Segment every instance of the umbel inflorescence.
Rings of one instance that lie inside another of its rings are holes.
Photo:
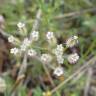
[[[46,43],[48,43],[50,47],[51,52],[48,53],[48,51],[41,54],[37,54],[39,53],[33,48],[31,47],[34,46],[35,41],[36,42],[38,42],[40,35],[39,37],[40,33],[39,32],[34,30],[35,31],[31,32],[30,37],[24,36],[23,40],[21,41],[17,38],[13,36],[12,35],[8,37],[8,41],[13,44],[17,46],[13,48],[10,50],[10,54],[11,53],[15,55],[21,55],[25,53],[23,52],[26,52],[28,56],[33,57],[39,56],[40,59],[42,63],[46,64],[48,66],[53,69],[53,74],[56,74],[54,75],[59,76],[63,74],[64,72],[63,68],[60,65],[62,65],[64,61],[64,59],[67,59],[70,64],[75,64],[79,59],[79,55],[77,53],[73,53],[66,55],[65,54],[63,44],[57,44],[57,42],[56,38],[54,34],[54,32],[48,32],[44,35],[47,35],[43,38],[46,38]],[[71,37],[67,39],[65,45],[66,43],[66,48],[70,48],[76,46],[78,43],[78,36],[71,36]],[[19,30],[22,35],[24,32],[27,33],[26,30],[25,24],[20,22],[20,23],[17,24]],[[53,66],[55,65],[51,63],[55,63],[59,65],[58,66]]]
[[[46,40],[46,42],[48,46],[47,50],[42,53],[41,51],[41,53],[37,51],[36,51],[35,47],[34,47],[36,42],[40,41],[41,38],[40,37],[41,34],[37,31],[33,30],[28,38],[27,34],[28,35],[26,27],[24,23],[20,22],[17,25],[17,26],[19,30],[19,32],[22,37],[22,39],[19,39],[13,36],[12,35],[8,37],[8,41],[16,46],[10,50],[10,53],[16,56],[20,56],[24,55],[25,52],[27,55],[28,56],[39,60],[49,68],[53,70],[53,76],[54,74],[57,78],[61,76],[64,76],[64,67],[63,69],[62,64],[64,64],[64,60],[66,59],[67,60],[69,64],[74,64],[79,60],[79,56],[78,53],[74,52],[70,54],[66,54],[64,50],[67,48],[72,48],[78,44],[78,36],[72,36],[67,39],[65,43],[61,44],[58,44],[57,41],[56,37],[54,33],[55,32],[47,32],[44,37]],[[41,46],[36,46],[38,48]]]

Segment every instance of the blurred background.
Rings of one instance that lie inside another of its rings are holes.
[[[89,60],[96,55],[96,0],[0,0],[0,74],[3,74],[6,81],[7,81],[7,85],[8,89],[6,93],[2,93],[0,96],[12,96],[8,94],[10,90],[11,90],[15,83],[18,70],[19,69],[15,66],[16,62],[15,57],[11,56],[9,50],[15,45],[8,43],[7,36],[10,34],[19,37],[17,28],[17,24],[20,20],[21,21],[25,23],[29,34],[31,30],[35,19],[36,18],[36,14],[39,8],[42,12],[42,16],[41,17],[39,26],[38,31],[40,31],[41,36],[44,37],[44,35],[47,31],[51,31],[55,33],[58,41],[58,43],[64,43],[66,39],[67,38],[71,36],[76,35],[79,37],[79,44],[77,48],[76,47],[76,52],[78,52],[80,56],[80,59],[78,63],[74,66],[66,64],[65,64],[66,69],[68,69],[68,76],[77,69]],[[89,84],[87,80],[89,80],[88,77],[89,79],[90,70],[87,72],[82,76],[76,78],[74,77],[76,80],[74,80],[65,85],[63,89],[62,87],[59,95],[51,95],[54,96],[96,96],[96,66],[94,65],[91,70],[92,74],[90,82],[90,86],[88,87],[85,88],[87,82]],[[36,66],[38,67],[33,68],[32,74],[28,77],[25,77],[29,80],[27,80],[25,86],[23,86],[19,88],[18,89],[19,94],[17,95],[12,95],[14,96],[42,96],[42,81],[50,85],[47,79],[46,81],[46,78],[48,78],[44,75],[41,79],[39,78],[38,73],[42,75],[43,74],[45,74],[39,70],[41,66]],[[88,88],[89,91],[88,91],[87,95],[84,95],[85,89]],[[70,53],[70,50],[67,50],[67,53]],[[41,81],[39,83],[38,79],[38,77]],[[28,74],[32,72],[30,72],[25,73]],[[81,75],[84,73],[80,73]],[[40,40],[43,41],[44,39]],[[84,61],[83,63],[81,62]]]

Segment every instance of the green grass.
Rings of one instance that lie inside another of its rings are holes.
[[[9,0],[7,3],[3,4],[3,6],[0,5],[0,14],[4,15],[5,19],[5,28],[4,30],[10,34],[16,34],[18,30],[17,31],[17,26],[16,24],[20,21],[24,21],[28,30],[29,34],[30,33],[37,10],[37,9],[41,9],[42,11],[42,16],[39,29],[41,37],[41,40],[40,45],[42,42],[42,46],[44,41],[42,38],[47,31],[53,31],[55,34],[57,38],[62,38],[61,42],[65,42],[65,39],[73,35],[78,35],[79,37],[79,41],[78,50],[80,50],[79,53],[81,57],[81,60],[80,60],[78,65],[82,65],[82,61],[87,59],[89,56],[90,55],[95,55],[96,53],[96,13],[92,12],[87,12],[83,14],[82,13],[83,10],[94,7],[96,6],[96,1],[94,0],[91,2],[84,2],[88,0],[64,0],[66,1],[60,0],[53,0],[55,2],[52,2],[52,0],[49,0],[50,1],[49,3],[45,3],[44,0],[28,0],[32,3],[28,3],[27,0],[21,0],[16,0],[16,3],[13,5]],[[61,89],[63,90],[64,88],[66,96],[81,96],[80,93],[81,92],[83,83],[86,82],[86,81],[83,75],[82,78],[74,85],[77,86],[73,89],[76,89],[76,91],[72,90],[72,93],[69,85],[69,88],[67,84]],[[38,76],[39,73],[44,75],[45,74],[42,69],[42,68],[38,63],[32,71],[32,75],[33,79],[37,76]],[[42,91],[39,84],[33,89],[34,96],[42,96]],[[27,93],[26,93],[28,89],[27,89],[23,86],[21,86],[19,91],[17,92],[20,92],[18,96],[27,96]],[[69,66],[67,70],[65,70],[69,73],[67,75],[71,74],[72,71],[74,71],[73,68],[75,65],[73,66],[65,62],[65,65]],[[65,14],[73,13],[81,11],[81,14],[77,16],[75,15],[73,15],[68,17],[66,16],[65,18]],[[43,51],[45,50],[42,50],[47,48],[41,48],[42,52]],[[34,65],[37,63],[39,62],[35,62]],[[36,69],[37,71],[35,72],[34,70]],[[79,86],[80,87],[79,89],[77,88]],[[79,83],[80,85],[80,86],[78,85]],[[31,74],[30,71],[29,73]],[[58,95],[53,95],[56,96]],[[39,45],[38,43],[37,45]],[[7,94],[6,96],[8,96]],[[37,49],[38,51],[38,48]]]

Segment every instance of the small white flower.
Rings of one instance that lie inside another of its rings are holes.
[[[20,21],[17,25],[18,28],[21,29],[25,27],[25,24],[21,22]]]
[[[78,39],[78,36],[73,36],[74,39]]]
[[[26,47],[27,49],[26,45],[22,44],[20,47],[21,52],[22,51],[26,51]]]
[[[62,67],[58,67],[54,70],[53,74],[59,77],[60,76],[64,74],[64,71]]]
[[[33,49],[29,49],[28,51],[28,55],[33,57],[36,56],[37,52]]]
[[[25,51],[26,50],[29,45],[30,47],[31,41],[27,38],[25,38],[21,46],[20,45],[21,51]]]
[[[25,46],[29,46],[31,43],[31,41],[27,38],[25,38],[23,42],[23,43]]]
[[[11,43],[15,42],[15,37],[11,35],[11,36],[8,37],[8,41]]]
[[[78,45],[78,36],[73,36],[69,38],[66,40],[66,46],[68,47],[72,47],[76,45],[77,43]]]
[[[48,42],[51,47],[52,47],[56,46],[57,42],[57,41],[53,33],[54,32],[47,32],[46,37]]]
[[[41,59],[41,60],[43,63],[47,63],[47,64],[51,62],[52,60],[52,56],[49,54],[42,54]]]
[[[60,55],[55,58],[57,58],[57,62],[60,64],[63,64],[64,60],[63,56],[61,55]]]
[[[56,55],[57,61],[59,64],[63,64],[64,59],[63,56],[63,49],[64,49],[62,44],[59,45],[58,44],[53,53]]]
[[[70,54],[67,58],[68,62],[72,64],[76,63],[79,59],[79,55],[76,53],[72,53],[74,54]]]
[[[19,49],[15,47],[16,48],[12,48],[10,51],[10,53],[14,54],[15,56],[19,51]]]
[[[63,49],[64,49],[62,44],[58,45],[57,44],[56,50],[55,48],[54,52],[56,56],[61,55],[63,55]]]
[[[6,90],[6,86],[7,88],[5,80],[1,77],[0,78],[0,93],[4,93]]]
[[[46,36],[48,40],[55,38],[54,37],[54,36],[53,32],[47,32]]]
[[[31,33],[31,37],[33,41],[37,41],[39,38],[39,32],[38,31],[34,31]]]

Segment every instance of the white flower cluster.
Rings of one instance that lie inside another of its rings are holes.
[[[0,78],[0,93],[4,93],[6,90],[6,86],[7,88],[5,80],[1,77]]]
[[[53,33],[54,32],[47,32],[46,37],[49,44],[52,45],[52,46],[56,44],[56,39]]]
[[[31,33],[31,37],[32,41],[38,41],[39,37],[39,32],[38,31],[34,31]]]
[[[61,44],[59,46],[58,44],[55,50],[54,49],[55,56],[56,54],[57,61],[59,64],[63,64],[64,59],[63,56],[63,45]]]
[[[75,64],[79,59],[79,55],[76,53],[72,53],[74,54],[70,54],[67,58],[69,63],[71,64]]]
[[[21,46],[20,45],[21,51],[25,51],[26,50],[29,45],[30,47],[31,41],[27,38],[25,38]]]
[[[37,53],[34,49],[29,49],[28,51],[28,55],[32,57],[35,57]]]
[[[11,35],[11,36],[8,37],[8,42],[9,42],[15,45],[19,45],[20,42],[18,38],[15,38],[15,37]]]
[[[42,62],[46,64],[50,63],[52,60],[52,56],[49,54],[42,54],[41,59]]]
[[[66,47],[74,47],[77,43],[78,45],[78,36],[73,36],[69,38],[66,40]]]
[[[21,22],[20,21],[17,25],[18,28],[21,29],[25,27],[25,24]]]
[[[46,36],[48,40],[50,40],[54,38],[54,36],[53,32],[47,32]]]
[[[64,69],[62,67],[58,67],[54,70],[53,74],[57,76],[58,77],[64,74]]]
[[[54,32],[47,32],[46,37],[46,38],[48,42],[50,47],[48,47],[48,52],[49,50],[51,54],[47,53],[41,54],[40,59],[41,62],[48,65],[53,62],[52,60],[56,61],[59,63],[57,64],[63,64],[64,60],[64,48],[62,44],[57,44],[57,41],[53,33]],[[22,41],[20,46],[19,47],[21,48],[16,48],[16,47],[11,49],[10,52],[11,53],[15,55],[16,55],[21,52],[25,52],[26,51],[28,56],[35,57],[37,54],[36,50],[32,48],[30,48],[31,46],[29,45],[34,44],[35,41],[38,41],[39,37],[39,33],[38,31],[34,31],[31,33],[29,38],[24,38],[23,43]],[[76,45],[77,43],[78,45],[78,38],[77,36],[73,36],[71,37],[66,40],[66,46],[67,48],[71,47],[70,48]],[[57,66],[55,66],[56,67],[55,70],[54,67],[54,66],[52,66],[48,68],[53,68],[54,70],[53,72],[53,74],[59,77],[59,76],[64,75],[64,70],[62,66],[61,68],[61,65]],[[79,60],[79,55],[77,53],[73,53],[73,54],[68,55],[67,59],[70,64],[74,64],[75,63]],[[25,26],[26,25],[21,22],[20,21],[17,25],[19,29],[21,29],[25,27]],[[15,40],[16,39],[12,36],[11,35],[8,39],[9,42],[13,43]],[[54,56],[55,58],[57,60],[54,60]],[[53,57],[51,56],[54,55]]]
[[[8,37],[8,41],[11,43],[14,43],[15,41],[15,37],[11,35],[11,36]]]
[[[32,42],[33,41],[37,41],[39,38],[39,32],[37,31],[33,31],[31,34],[31,38],[30,39],[28,38],[24,38],[23,42],[21,42],[22,44],[20,46],[20,50],[17,48],[16,47],[11,49],[10,52],[11,53],[15,55],[21,51],[19,50],[23,51],[27,51],[26,50],[30,45]],[[21,22],[20,21],[17,25],[20,30],[24,29],[25,28],[25,24]],[[31,49],[28,50],[28,55],[32,56],[35,55],[36,55],[36,54],[35,50]],[[11,35],[8,39],[8,40],[10,43],[14,43],[16,40],[16,38],[12,36]]]
[[[14,49],[13,47],[10,51],[11,54],[17,55],[19,53],[19,49],[15,47]]]

